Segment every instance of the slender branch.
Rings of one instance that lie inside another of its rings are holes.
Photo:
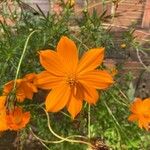
[[[90,129],[91,125],[91,107],[89,103],[88,106],[88,137],[90,140],[91,136],[91,131]]]
[[[104,104],[106,106],[107,110],[112,117],[115,123],[119,128],[123,135],[125,136],[129,143],[131,143],[129,138],[126,134],[121,127],[119,123],[113,114],[111,110],[105,101]]]
[[[47,150],[51,150],[50,149],[44,142],[40,141],[40,142]]]
[[[25,43],[23,51],[20,59],[19,62],[16,73],[14,83],[12,92],[13,91],[14,91],[16,86],[16,82],[18,77],[21,65],[22,62],[26,51],[27,50],[27,46],[30,38],[34,33],[38,31],[39,30],[34,30],[36,31],[31,32],[27,38]]]
[[[139,53],[139,49],[136,47],[137,56],[139,61],[145,69],[149,72],[150,72],[150,67],[146,66],[143,62],[141,58]]]
[[[62,140],[51,141],[42,139],[35,134],[32,129],[33,128],[29,128],[31,132],[36,139],[45,143],[49,143],[56,144],[61,143],[65,141],[64,139]],[[73,135],[71,136],[65,137],[68,139],[77,137],[80,138],[87,138],[79,135]]]
[[[71,36],[78,41],[88,50],[89,49],[80,39],[73,35]]]

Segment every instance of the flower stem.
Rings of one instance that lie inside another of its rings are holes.
[[[78,135],[74,135],[66,137],[65,138],[65,139],[55,140],[51,141],[42,139],[35,134],[31,128],[29,128],[32,134],[36,139],[45,143],[57,144],[60,143],[64,142],[66,138],[67,139],[74,138],[84,138],[86,141],[86,137],[85,137]]]
[[[91,107],[89,103],[88,105],[88,136],[89,140],[91,137],[91,133],[90,129],[91,123],[91,114],[90,110],[91,112]]]
[[[30,38],[34,33],[38,31],[39,30],[34,30],[36,31],[31,32],[27,38],[25,43],[23,51],[21,56],[19,62],[16,73],[14,83],[12,92],[13,91],[14,91],[16,86],[16,82],[18,77],[21,65],[22,62],[26,51],[27,50],[27,46]]]

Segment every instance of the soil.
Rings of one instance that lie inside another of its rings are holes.
[[[0,133],[0,150],[16,150],[16,148],[14,146],[14,139],[15,139],[17,134],[15,133],[17,132],[2,132],[4,133]]]

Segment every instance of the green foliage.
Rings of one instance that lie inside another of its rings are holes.
[[[91,16],[87,11],[83,11],[83,18],[80,20],[78,20],[78,24],[80,28],[80,37],[81,41],[89,47],[91,48],[94,47],[105,47],[107,51],[107,54],[110,50],[114,49],[114,45],[112,35],[109,31],[106,30],[103,24],[102,24],[104,20],[107,16],[106,15],[106,11],[105,11],[99,16],[96,11],[95,9],[92,14]]]

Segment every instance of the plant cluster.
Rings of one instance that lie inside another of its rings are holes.
[[[0,100],[0,131],[13,130],[19,132],[23,146],[30,133],[38,140],[45,149],[55,150],[59,149],[78,150],[88,149],[95,150],[102,148],[109,149],[129,149],[134,150],[142,149],[144,150],[149,148],[149,141],[150,137],[149,133],[150,119],[150,98],[143,99],[139,98],[135,99],[128,96],[124,87],[129,88],[128,82],[124,86],[118,82],[118,78],[121,78],[115,66],[111,67],[106,66],[103,62],[104,56],[104,50],[108,58],[112,51],[120,50],[125,50],[127,46],[131,47],[136,45],[132,34],[125,33],[126,37],[123,39],[123,43],[117,47],[115,41],[111,32],[104,28],[103,21],[105,18],[105,11],[100,17],[95,10],[91,16],[85,8],[81,14],[83,19],[76,17],[73,8],[76,3],[73,1],[66,2],[60,1],[63,7],[59,13],[44,14],[38,6],[38,11],[32,10],[28,5],[29,11],[23,8],[24,4],[20,1],[15,1],[16,7],[19,8],[19,12],[13,10],[6,13],[3,12],[0,21],[0,79],[1,77],[0,86],[1,93]],[[10,13],[9,18],[13,24],[7,22],[7,14]],[[128,121],[137,121],[139,128],[136,124],[132,124]],[[78,25],[78,30],[72,29],[74,25]]]

